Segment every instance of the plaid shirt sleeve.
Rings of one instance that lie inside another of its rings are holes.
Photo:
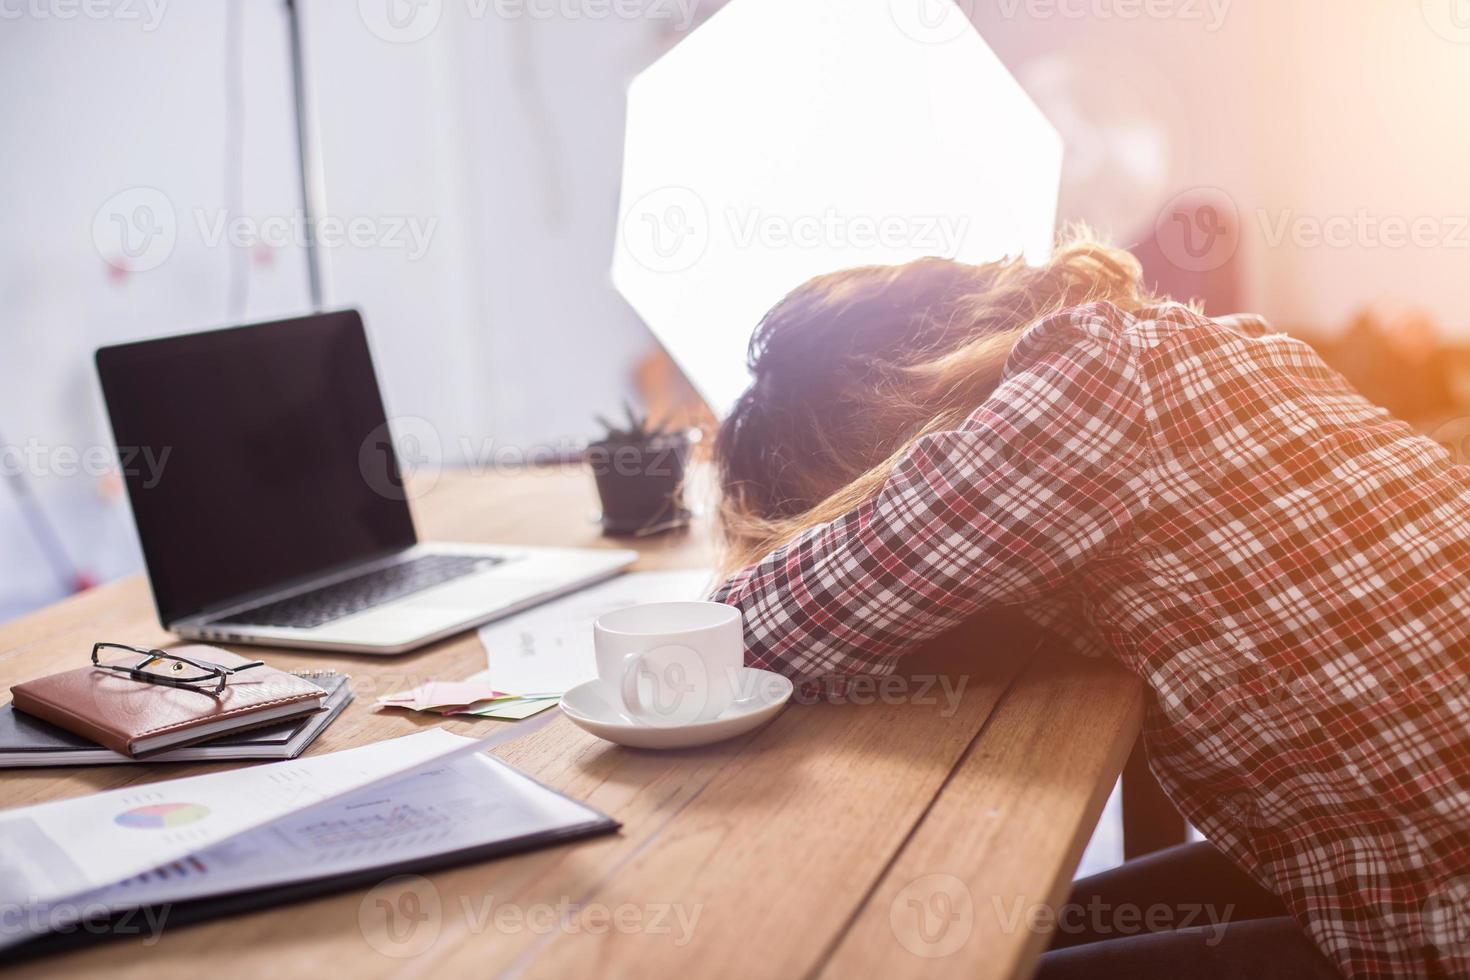
[[[1061,585],[1085,560],[1128,541],[1135,519],[1146,508],[1152,469],[1148,418],[1139,374],[1116,310],[1104,305],[1072,309],[1035,324],[1016,345],[997,391],[957,430],[924,436],[911,448],[877,497],[831,522],[817,526],[722,584],[710,598],[739,607],[744,613],[748,663],[796,678],[892,673],[901,654],[985,608],[1034,600]]]

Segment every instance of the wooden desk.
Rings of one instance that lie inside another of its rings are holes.
[[[1027,976],[1047,938],[1033,911],[1061,900],[1085,843],[1139,730],[1142,700],[1136,680],[1106,665],[1045,659],[971,640],[948,690],[922,676],[893,689],[852,693],[852,703],[794,703],[765,729],[714,747],[670,753],[633,751],[599,741],[561,718],[499,750],[515,766],[621,820],[620,834],[171,931],[153,944],[127,938],[23,965],[30,974],[207,980],[213,976],[311,977],[666,976],[812,977],[929,975],[974,978]],[[426,538],[605,546],[588,517],[596,509],[588,477],[574,469],[477,478],[447,474],[414,504]],[[95,639],[163,644],[143,579],[134,576],[0,627],[0,686],[79,663]],[[500,721],[451,721],[370,710],[377,695],[433,678],[459,678],[484,667],[484,653],[472,633],[407,656],[384,658],[271,651],[268,658],[281,667],[329,666],[352,673],[359,698],[311,750],[328,752],[440,724],[464,734],[489,733]],[[156,765],[0,772],[0,801],[14,806],[218,768]],[[709,561],[709,528],[642,544],[642,567],[696,567]]]

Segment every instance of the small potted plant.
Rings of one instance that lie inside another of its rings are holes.
[[[683,503],[682,488],[692,441],[690,432],[670,429],[663,424],[651,425],[648,419],[625,404],[626,424],[616,424],[601,416],[596,417],[606,430],[604,435],[587,446],[586,459],[593,472],[602,507],[601,521],[605,534],[613,536],[640,536],[686,526],[690,515]]]

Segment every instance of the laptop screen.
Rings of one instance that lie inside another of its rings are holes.
[[[411,546],[416,540],[360,315],[346,311],[105,348],[96,353],[98,372],[160,617],[165,624],[289,581]]]

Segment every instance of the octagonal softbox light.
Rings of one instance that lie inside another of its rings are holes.
[[[951,0],[735,0],[633,81],[630,88],[619,228],[613,263],[614,282],[718,415],[723,415],[748,383],[745,355],[750,335],[763,314],[787,292],[812,276],[855,265],[900,263],[931,254],[978,263],[1013,254],[1040,261],[1051,249],[1062,155],[1060,137]]]

